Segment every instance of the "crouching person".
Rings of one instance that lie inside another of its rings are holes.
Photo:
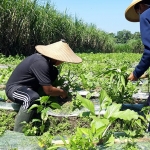
[[[8,98],[12,101],[21,105],[21,106],[17,115],[16,116],[15,120],[14,131],[18,132],[22,132],[23,126],[21,122],[25,121],[28,123],[32,119],[34,112],[34,110],[28,111],[29,108],[34,104],[36,100],[40,98],[40,96],[38,92],[38,89],[42,87],[43,90],[46,96],[59,96],[63,99],[67,98],[68,94],[67,93],[68,91],[55,87],[52,85],[53,81],[57,78],[58,72],[57,68],[54,66],[57,66],[63,63],[63,62],[78,63],[82,62],[82,59],[75,54],[69,46],[64,40],[62,40],[49,45],[38,45],[34,48],[37,50],[37,53],[31,55],[25,58],[15,69],[12,73],[6,85],[6,94]]]

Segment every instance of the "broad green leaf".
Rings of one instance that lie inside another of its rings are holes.
[[[112,102],[111,98],[107,95],[106,91],[102,89],[100,92],[99,101],[101,109],[102,110],[106,108],[106,107],[112,103]]]
[[[47,120],[48,116],[46,113],[42,113],[41,115],[41,119],[45,121]]]
[[[107,126],[109,124],[109,120],[108,119],[104,119],[96,118],[98,119],[94,119],[91,123],[91,127],[93,127],[93,126],[97,129],[102,127],[103,126]]]
[[[42,113],[47,113],[48,112],[50,108],[48,107],[44,109],[43,108]]]
[[[55,150],[62,147],[62,146],[57,145],[55,146],[56,145],[52,146],[46,149],[49,150]]]
[[[125,87],[125,79],[123,75],[121,75],[121,82],[124,87]]]
[[[146,124],[147,122],[147,120],[145,120],[145,117],[140,115],[139,116],[138,118],[145,122]],[[150,116],[150,115],[149,114],[149,116]]]
[[[77,127],[76,131],[76,135],[81,136],[82,136],[82,133],[80,129],[82,128]]]
[[[115,75],[113,74],[111,74],[110,81],[111,84],[113,81],[113,79]]]
[[[121,104],[118,104],[114,103],[110,106],[108,106],[104,115],[105,118],[109,118],[113,116],[117,111],[118,113],[121,107]]]
[[[42,105],[44,103],[45,103],[49,100],[49,96],[42,96],[40,101]]]
[[[142,124],[140,119],[138,119],[134,122],[140,127],[144,126],[142,125],[144,124]]]
[[[9,99],[7,98],[5,90],[0,90],[0,97],[5,100]]]
[[[146,115],[146,118],[149,123],[150,121],[150,115]]]
[[[84,135],[92,140],[93,136],[92,134],[92,130],[88,128],[77,128],[76,136],[78,136],[82,137]]]
[[[141,111],[145,114],[149,114],[150,108],[150,106],[145,106],[147,107],[143,107]]]
[[[121,72],[126,72],[127,68],[127,66],[123,66],[121,69]]]
[[[124,131],[128,136],[133,137],[136,135],[136,131],[134,129],[133,131],[129,130],[124,130]]]
[[[29,111],[33,109],[34,108],[36,108],[40,106],[38,104],[34,104],[27,110]]]
[[[91,127],[91,131],[92,133],[96,133],[96,129],[95,125],[91,123],[90,125]]]
[[[120,80],[120,75],[118,75],[117,87],[118,91],[120,88],[120,84],[121,78]]]
[[[43,134],[44,128],[45,130],[45,125],[43,123],[40,127],[40,130]]]
[[[42,105],[40,105],[36,108],[38,108],[37,111],[38,113],[42,111],[44,108],[44,106]]]
[[[115,139],[112,133],[111,135],[105,145],[105,146],[109,147],[114,145]]]
[[[88,93],[86,96],[87,99],[90,99],[92,95],[91,93]]]
[[[50,105],[52,108],[61,109],[61,106],[57,103],[51,103],[51,105]]]
[[[41,120],[39,119],[32,119],[32,123],[35,122],[41,122]]]
[[[91,102],[91,101],[87,99],[82,97],[83,96],[77,95],[77,98],[81,101],[81,105],[88,109],[89,111],[90,109],[91,114],[94,115],[95,115],[95,111],[93,102]]]
[[[96,134],[94,134],[94,138],[98,138],[101,137],[102,139],[102,136],[107,127],[108,126],[103,126],[101,127],[96,130]],[[104,134],[104,136],[105,136],[105,135]]]
[[[86,112],[84,112],[80,114],[80,117],[83,117],[90,116],[90,111]]]
[[[87,85],[87,81],[84,75],[82,74],[79,76],[81,77],[83,86],[86,86]]]
[[[125,120],[127,120],[138,119],[138,115],[139,117],[138,113],[132,110],[126,109],[128,110],[123,111],[115,112],[110,116],[114,118],[119,118]]]
[[[43,109],[41,113],[41,116],[42,120],[46,121],[48,117],[48,113],[47,113],[50,108],[45,108],[47,109]]]
[[[88,137],[91,137],[92,135],[91,130],[87,128],[79,128],[78,132],[81,132]]]

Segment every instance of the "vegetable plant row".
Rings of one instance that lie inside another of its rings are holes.
[[[132,98],[133,93],[137,92],[139,86],[139,82],[133,83],[126,79],[133,70],[140,58],[140,54],[121,53],[117,54],[112,53],[108,54],[100,54],[102,53],[94,54],[93,53],[87,54],[81,53],[83,54],[78,54],[84,61],[80,64],[63,64],[58,68],[60,73],[58,78],[54,84],[63,88],[69,91],[70,95],[73,97],[70,105],[70,109],[81,108],[86,108],[88,111],[81,113],[81,118],[87,118],[88,126],[77,126],[72,134],[65,135],[68,137],[67,142],[60,134],[60,137],[63,143],[65,148],[69,150],[78,149],[83,150],[96,149],[97,145],[112,146],[115,142],[116,138],[114,134],[115,131],[120,132],[120,131],[125,133],[128,142],[130,142],[130,145],[126,145],[130,148],[129,146],[136,148],[134,144],[134,139],[138,137],[144,136],[146,131],[148,122],[150,121],[149,112],[149,107],[144,107],[139,114],[132,110],[122,110],[121,107],[123,103],[133,104],[135,102]],[[29,109],[37,108],[40,117],[35,119],[29,124],[24,123],[24,133],[27,135],[36,135],[40,136],[39,141],[39,146],[49,149],[55,149],[61,146],[52,143],[52,139],[54,138],[55,134],[51,134],[49,126],[47,130],[46,124],[49,118],[48,113],[49,108],[54,110],[62,108],[62,105],[58,103],[52,97],[44,96],[46,97],[41,97],[39,105],[34,105]],[[4,56],[0,58],[0,64],[8,65],[8,68],[0,68],[0,80],[1,84],[5,85],[11,73],[15,67],[24,57],[15,57],[17,58],[11,57],[7,58]],[[105,114],[95,114],[95,107],[91,100],[94,92],[98,92],[99,96],[97,100],[100,106],[99,111],[105,110]],[[90,92],[84,98],[76,92],[81,90],[85,90]],[[5,129],[1,133],[8,128],[2,128]],[[7,98],[3,94],[3,97]]]

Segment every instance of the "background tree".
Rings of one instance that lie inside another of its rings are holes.
[[[115,36],[116,40],[117,43],[123,43],[121,44],[126,43],[128,43],[126,42],[132,38],[132,33],[130,31],[126,30],[121,30],[123,31],[118,31],[116,37]]]
[[[132,39],[128,41],[127,46],[128,44],[132,53],[142,53],[144,48],[142,43],[141,39],[137,38],[139,39]]]

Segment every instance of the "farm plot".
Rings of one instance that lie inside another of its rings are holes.
[[[98,145],[112,146],[115,141],[115,132],[122,132],[126,134],[126,139],[131,144],[130,146],[136,147],[131,139],[144,136],[149,120],[148,108],[146,106],[147,93],[149,92],[148,77],[141,82],[139,81],[135,83],[129,82],[127,78],[129,74],[133,69],[133,63],[137,63],[140,57],[140,55],[135,54],[135,58],[131,53],[132,59],[130,61],[130,54],[79,54],[83,59],[83,63],[77,65],[69,64],[64,64],[58,68],[60,72],[58,79],[55,83],[55,85],[67,90],[72,98],[71,100],[63,103],[59,103],[56,98],[55,100],[51,97],[40,97],[43,99],[38,107],[42,109],[36,121],[34,121],[30,124],[25,124],[25,135],[45,136],[45,133],[50,133],[49,138],[54,138],[50,135],[59,135],[57,134],[65,135],[71,139],[70,144],[74,141],[76,145],[82,145],[88,143],[88,148]],[[6,83],[13,69],[12,67],[1,68],[0,78],[2,87],[0,93],[1,99],[7,100],[7,98],[4,91]],[[40,139],[40,143],[48,148],[49,148],[53,145],[50,140],[46,142]],[[2,133],[8,129],[12,129],[13,125],[8,128],[6,121],[1,132]],[[54,120],[52,126],[52,119],[49,119],[50,115]],[[63,139],[65,147],[68,146]],[[69,130],[72,132],[62,132]],[[82,138],[83,134],[86,138]],[[80,142],[76,139],[81,139]],[[67,119],[71,120],[69,123]],[[64,122],[61,120],[66,119]],[[56,132],[53,131],[57,128]],[[137,104],[140,104],[137,108]],[[73,117],[73,120],[69,119]],[[19,61],[17,61],[16,66]],[[13,104],[11,103],[7,105]]]

